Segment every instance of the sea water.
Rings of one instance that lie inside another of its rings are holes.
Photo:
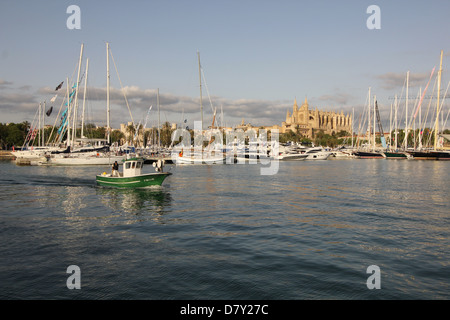
[[[298,300],[307,299],[450,299],[450,199],[449,194],[450,162],[407,160],[352,159],[342,160],[280,162],[275,175],[261,175],[261,165],[255,164],[165,166],[173,174],[166,179],[161,187],[131,190],[96,187],[95,175],[111,169],[103,166],[85,167],[19,166],[9,161],[0,161],[0,299],[234,299]],[[378,266],[378,289],[368,287],[368,266]],[[79,289],[69,289],[69,266],[77,266]],[[153,167],[147,166],[147,172],[154,171]]]

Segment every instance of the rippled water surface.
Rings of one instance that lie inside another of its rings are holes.
[[[159,187],[137,190],[120,190],[96,187],[95,175],[108,169],[100,167],[45,167],[17,166],[12,162],[0,162],[0,299],[348,299],[449,299],[450,249],[449,179],[450,161],[364,160],[341,160],[282,162],[276,175],[260,175],[261,165],[166,166],[173,174]],[[66,268],[75,264],[81,268],[81,290],[68,290]],[[381,273],[381,289],[368,290],[366,283],[368,277],[367,266],[378,265]]]

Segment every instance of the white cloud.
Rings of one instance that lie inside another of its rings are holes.
[[[213,116],[212,108],[217,111],[216,120],[220,125],[235,126],[243,120],[256,126],[279,125],[285,120],[287,110],[292,111],[294,100],[231,99],[215,96],[203,96],[203,117],[205,126],[210,126]],[[47,101],[47,107],[54,106],[54,111],[52,117],[56,117],[61,106],[66,92],[64,88],[57,91],[50,87],[43,87],[38,89],[35,95],[19,90],[12,90],[12,92],[3,92],[0,96],[0,109],[16,113],[17,117],[22,117],[25,113],[29,114],[28,118],[33,117],[40,101]],[[189,126],[193,126],[193,122],[201,119],[199,97],[180,96],[165,92],[160,92],[160,122],[167,121],[181,123],[186,118]],[[124,90],[135,122],[143,122],[150,107],[152,105],[148,125],[155,125],[157,118],[157,89],[143,89],[136,86],[127,86]],[[87,113],[88,121],[100,125],[106,125],[106,87],[87,87]],[[349,103],[353,97],[349,94],[340,92],[332,94],[325,94],[315,99],[308,99],[311,109],[327,110],[352,114],[352,107]],[[123,123],[132,121],[126,104],[123,91],[116,88],[110,88],[111,114],[111,127],[118,128]],[[48,101],[56,94],[59,94],[56,102],[52,104]],[[80,90],[79,104],[81,107],[83,98],[83,90]],[[328,106],[320,106],[317,102],[327,102]],[[25,119],[19,118],[14,122],[20,122]]]
[[[376,76],[377,79],[381,81],[381,88],[389,90],[396,89],[400,89],[404,86],[406,86],[406,77],[407,77],[406,73],[398,73],[390,72]],[[430,74],[421,73],[417,74],[410,73],[408,83],[410,88],[422,86],[426,86],[429,78]]]
[[[1,79],[0,80],[0,89],[4,89],[8,87],[8,86],[13,84],[12,82]]]
[[[344,105],[348,104],[351,99],[353,98],[350,94],[344,93],[337,93],[333,94],[326,94],[319,97],[318,100],[328,102],[332,104]]]

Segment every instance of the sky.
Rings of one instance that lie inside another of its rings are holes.
[[[114,129],[129,121],[147,122],[147,126],[157,125],[157,121],[193,124],[201,119],[198,59],[199,53],[202,67],[202,94],[204,121],[210,125],[214,109],[221,124],[233,127],[242,121],[256,125],[281,125],[296,99],[300,105],[307,97],[310,108],[355,114],[356,119],[367,107],[368,87],[377,99],[383,121],[389,122],[391,105],[396,94],[403,97],[399,106],[399,116],[405,112],[405,78],[409,70],[409,97],[416,97],[427,85],[433,68],[439,69],[440,51],[444,52],[441,91],[447,88],[447,66],[450,62],[449,20],[450,0],[413,1],[397,0],[327,0],[309,1],[291,0],[175,0],[155,1],[133,0],[123,1],[1,0],[0,5],[0,123],[35,121],[39,103],[46,102],[46,109],[53,105],[55,111],[44,120],[49,124],[56,123],[66,89],[66,78],[72,85],[76,78],[80,50],[83,43],[82,75],[89,59],[86,104],[87,121],[100,125],[106,125],[106,43],[110,43],[111,105],[111,124]],[[380,7],[379,29],[368,29],[367,24],[374,13],[366,11],[371,4]],[[66,9],[73,4],[80,8],[80,29],[69,29],[66,21],[73,22],[73,12]],[[435,82],[434,76],[426,93],[433,94]],[[55,87],[64,80],[63,89],[55,92]],[[160,114],[157,110],[157,89],[160,97]],[[58,97],[54,104],[49,101],[56,93]],[[410,98],[410,109],[414,108],[414,99]],[[132,114],[125,103],[124,92]],[[78,99],[84,99],[81,91]]]

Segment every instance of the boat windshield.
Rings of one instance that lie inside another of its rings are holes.
[[[142,166],[142,162],[138,161],[129,161],[131,162],[126,162],[125,165],[125,169],[136,169],[134,168],[140,169]]]

